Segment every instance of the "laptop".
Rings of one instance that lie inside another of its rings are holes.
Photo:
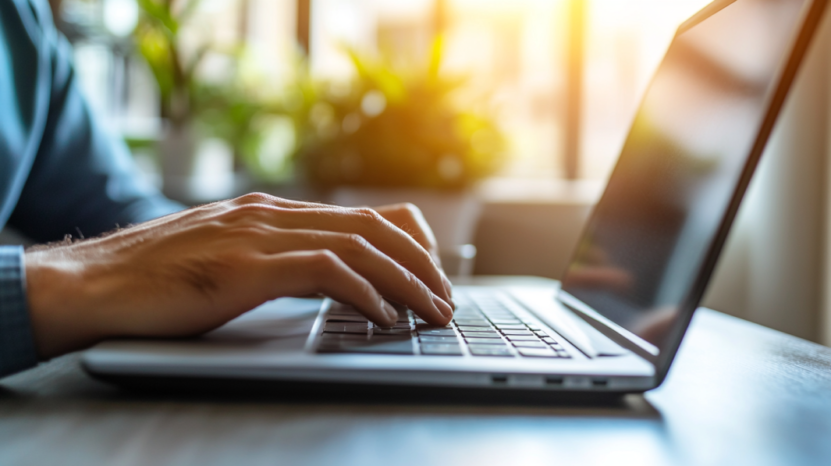
[[[351,307],[333,301],[282,299],[263,305],[203,337],[186,340],[116,340],[104,342],[83,353],[83,368],[99,379],[130,385],[231,382],[246,386],[253,384],[356,387],[388,387],[447,390],[460,389],[468,393],[575,393],[586,394],[642,392],[659,386],[666,376],[694,312],[700,302],[742,198],[825,7],[826,0],[716,0],[680,26],[641,103],[605,191],[591,215],[559,286],[525,286],[496,281],[486,286],[454,286],[458,309],[448,327],[432,327],[402,306],[394,328],[377,328]]]

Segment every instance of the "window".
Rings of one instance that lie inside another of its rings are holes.
[[[676,28],[682,21],[707,4],[708,0],[424,0],[313,0],[311,12],[311,58],[316,72],[333,76],[348,72],[349,66],[337,47],[342,43],[372,50],[384,48],[406,55],[425,52],[434,33],[442,32],[445,38],[446,52],[445,69],[463,73],[470,77],[469,92],[485,96],[496,109],[510,142],[510,162],[501,175],[509,177],[536,178],[559,178],[570,177],[605,179],[613,165],[638,101]],[[575,87],[570,74],[578,66],[579,97],[570,105],[569,94]],[[566,160],[569,149],[576,151],[576,171],[569,173]],[[574,50],[574,42],[582,38],[582,50]],[[576,115],[580,122],[570,125],[565,124]],[[569,142],[568,129],[578,132]],[[568,108],[577,105],[576,113]]]
[[[544,179],[561,178],[605,179],[614,163],[637,103],[678,24],[710,1],[706,0],[205,0],[199,5],[198,19],[189,24],[187,34],[193,50],[206,41],[229,47],[245,42],[254,78],[273,86],[288,76],[300,43],[307,48],[313,73],[327,77],[343,77],[352,70],[342,51],[343,43],[361,50],[390,52],[402,57],[414,57],[426,52],[438,32],[445,38],[445,71],[467,75],[469,82],[464,91],[493,108],[509,139],[510,159],[501,176]],[[120,58],[117,41],[101,43],[100,34],[76,35],[78,67],[87,88],[111,90],[105,95],[89,93],[94,105],[103,111],[132,123],[121,125],[124,132],[137,131],[159,111],[152,97],[152,81],[138,59]],[[136,0],[63,0],[63,18],[77,24],[94,23],[96,18],[104,18],[107,4],[126,4]],[[220,75],[224,69],[221,56],[206,59],[202,73]]]

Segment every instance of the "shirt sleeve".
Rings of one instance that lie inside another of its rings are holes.
[[[47,55],[50,75],[49,108],[43,135],[33,165],[16,206],[9,220],[9,224],[38,243],[63,239],[67,235],[91,237],[121,226],[138,223],[184,209],[184,207],[167,199],[139,176],[128,149],[121,139],[110,134],[96,118],[80,91],[72,61],[72,50],[67,41],[55,30],[46,2],[33,2],[41,39],[38,46],[38,53]]]
[[[23,248],[18,246],[0,246],[0,377],[29,368],[37,364],[38,358],[35,347],[25,292],[25,279],[23,259]]]

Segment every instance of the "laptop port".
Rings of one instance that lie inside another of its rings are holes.
[[[553,376],[555,377],[546,377],[545,380],[545,384],[548,385],[563,385],[564,381],[564,377],[559,377]]]
[[[597,388],[604,388],[608,386],[608,380],[606,379],[593,379],[592,381],[592,385]]]
[[[496,385],[503,385],[507,384],[508,380],[508,376],[506,375],[493,375],[492,378],[492,383]]]

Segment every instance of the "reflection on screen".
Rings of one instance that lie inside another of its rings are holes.
[[[595,210],[563,281],[563,289],[614,322],[661,349],[678,316],[678,308],[689,293],[719,227],[759,129],[778,70],[797,31],[803,0],[739,0],[676,36],[645,97],[603,197]]]

